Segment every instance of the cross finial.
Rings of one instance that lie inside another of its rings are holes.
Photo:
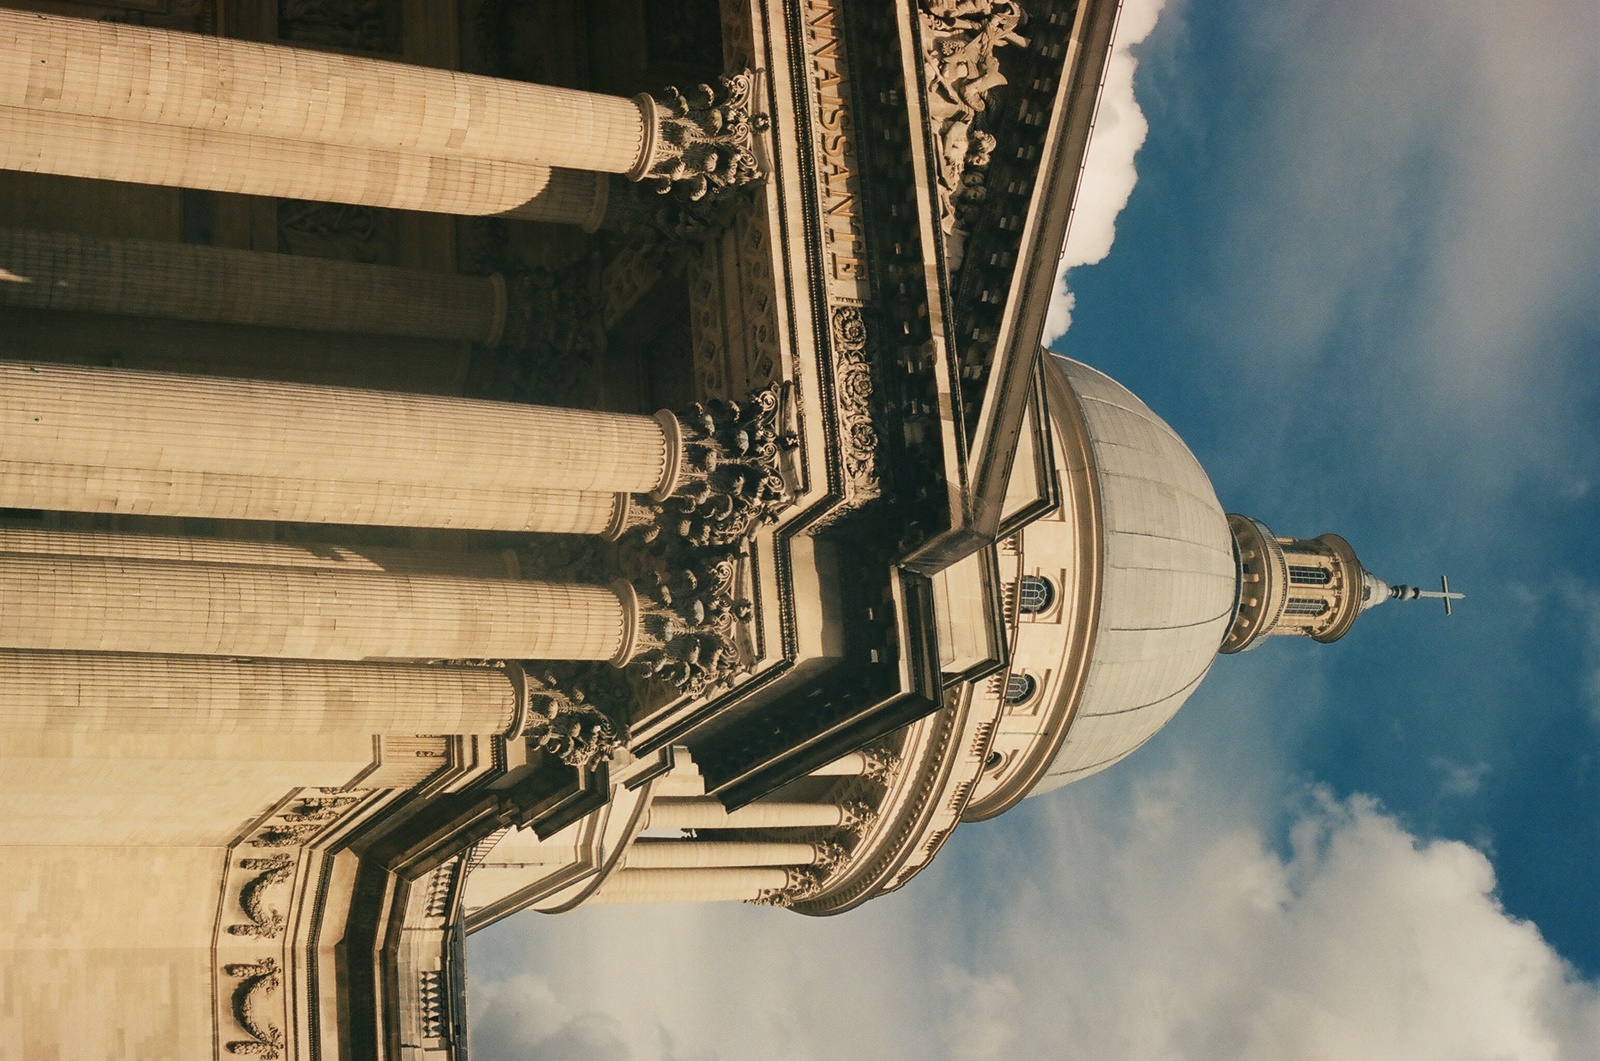
[[[1403,584],[1394,585],[1391,589],[1391,598],[1397,600],[1413,600],[1421,598],[1443,599],[1446,615],[1452,614],[1452,600],[1464,599],[1464,594],[1451,592],[1447,576],[1441,575],[1441,591],[1422,590],[1416,587]]]

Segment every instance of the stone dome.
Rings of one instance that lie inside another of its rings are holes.
[[[1063,743],[1030,794],[1047,791],[1102,770],[1130,754],[1170,720],[1208,671],[1232,622],[1238,585],[1232,534],[1208,477],[1180,437],[1131,392],[1098,370],[1054,354],[1046,360],[1058,377],[1049,391],[1052,429],[1082,442],[1083,466],[1061,468],[1061,475],[1086,477],[1098,502],[1094,531],[1082,537],[1080,573],[1098,571],[1100,586],[1087,667],[1082,679],[1062,690],[1069,725]]]

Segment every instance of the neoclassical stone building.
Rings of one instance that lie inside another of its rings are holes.
[[[1338,537],[1289,540],[1223,510],[1183,442],[1132,394],[1088,366],[1040,354],[1039,342],[1117,12],[1116,0],[616,0],[516,4],[500,0],[40,0],[0,4],[0,895],[0,1040],[23,1057],[348,1060],[465,1057],[463,936],[524,908],[558,913],[583,903],[742,900],[835,914],[907,882],[956,827],[1115,763],[1169,720],[1216,656],[1283,632],[1334,640],[1389,591]]]

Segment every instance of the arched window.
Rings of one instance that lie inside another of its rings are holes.
[[[1029,700],[1035,694],[1037,687],[1036,681],[1031,675],[1023,673],[1008,675],[1004,693],[1004,703],[1009,706],[1019,705]]]
[[[1046,578],[1031,575],[1021,577],[1019,589],[1019,603],[1020,611],[1025,614],[1036,614],[1046,611],[1053,604],[1055,593],[1054,585]]]
[[[1314,599],[1292,598],[1288,601],[1285,614],[1305,616],[1317,616],[1326,612],[1329,606],[1326,601]]]
[[[1307,585],[1328,585],[1331,580],[1331,572],[1324,568],[1318,566],[1290,564],[1288,569],[1291,583]]]

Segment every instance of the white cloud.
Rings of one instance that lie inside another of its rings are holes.
[[[1070,268],[1097,263],[1108,255],[1115,235],[1115,220],[1128,201],[1137,180],[1134,159],[1148,132],[1148,124],[1135,98],[1133,81],[1137,63],[1129,50],[1150,35],[1167,0],[1126,0],[1121,10],[1070,226],[1057,269],[1056,288],[1047,318],[1043,341],[1048,345],[1068,331],[1075,300],[1065,281]]]
[[[1057,854],[1062,879],[1046,904],[1030,903],[1005,914],[1008,959],[1024,961],[1011,975],[1047,985],[1067,1006],[1030,1009],[1029,1056],[1072,1058],[1295,1059],[1551,1059],[1587,1057],[1600,1042],[1600,989],[1577,980],[1531,925],[1506,916],[1494,896],[1494,873],[1484,855],[1456,841],[1421,843],[1363,798],[1340,803],[1319,795],[1293,828],[1288,854],[1274,852],[1258,828],[1229,820],[1229,809],[1182,772],[1156,779],[1137,793],[1125,823],[1108,822],[1117,838],[1094,868],[1064,849]],[[1059,948],[1028,947],[1047,916],[1064,926]]]
[[[1265,5],[1232,55],[1240,81],[1259,87],[1233,132],[1215,129],[1207,143],[1211,165],[1231,167],[1230,214],[1214,234],[1213,277],[1194,294],[1214,326],[1217,351],[1255,394],[1273,393],[1275,403],[1250,405],[1265,437],[1305,411],[1297,396],[1308,379],[1327,380],[1345,394],[1338,431],[1397,474],[1473,505],[1531,469],[1564,485],[1587,479],[1594,436],[1586,398],[1593,393],[1592,357],[1570,344],[1576,320],[1593,321],[1595,266],[1600,254],[1600,202],[1592,188],[1597,159],[1594,113],[1600,102],[1593,66],[1596,20],[1593,4],[1558,1],[1526,9],[1480,0],[1415,0],[1404,4],[1358,1],[1335,8],[1304,1]]]
[[[558,931],[554,920],[513,922],[504,941],[537,950],[545,973],[475,987],[474,1056],[481,1061],[646,1061],[711,1058],[1014,1061],[1031,1058],[1211,1061],[1386,1061],[1578,1061],[1600,1045],[1600,986],[1577,979],[1531,924],[1508,917],[1496,899],[1493,869],[1482,853],[1455,841],[1420,842],[1368,800],[1309,795],[1281,854],[1257,825],[1241,819],[1222,782],[1181,767],[1130,787],[1075,800],[1070,789],[1027,806],[1018,825],[967,826],[966,862],[996,874],[964,883],[949,871],[843,918],[817,920],[737,907],[608,909]]]

